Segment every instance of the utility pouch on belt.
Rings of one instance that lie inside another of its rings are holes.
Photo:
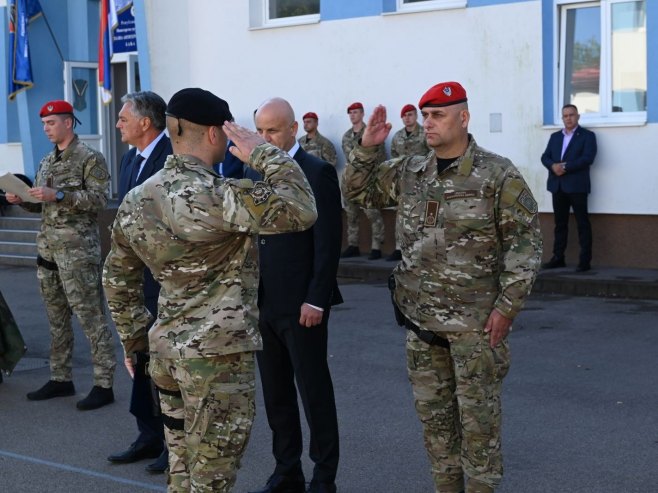
[[[394,274],[390,274],[388,281],[388,285],[391,296],[391,301],[393,305],[396,321],[398,325],[403,326],[407,329],[415,333],[417,337],[427,344],[443,347],[449,349],[450,345],[449,341],[433,332],[427,330],[423,330],[403,315],[395,302],[394,293],[396,285]]]
[[[37,265],[43,267],[48,270],[54,271],[58,271],[58,267],[56,263],[54,262],[49,261],[38,255],[37,258]]]

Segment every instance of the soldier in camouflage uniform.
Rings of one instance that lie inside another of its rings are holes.
[[[174,152],[165,163],[164,169],[126,195],[113,225],[112,246],[105,263],[103,279],[110,309],[127,356],[150,347],[150,374],[159,389],[169,457],[168,492],[229,492],[250,434],[254,413],[255,376],[254,351],[262,348],[256,303],[258,279],[256,234],[302,231],[313,225],[317,215],[312,191],[300,167],[284,152],[265,142],[260,136],[234,124],[227,103],[203,89],[184,89],[175,94],[167,105],[167,124]],[[233,154],[265,177],[263,182],[222,178],[213,172],[212,164],[223,160],[228,136],[234,143]],[[148,331],[153,316],[144,305],[141,275],[146,264],[161,286],[157,319]]]
[[[366,126],[363,121],[364,113],[363,105],[359,102],[355,102],[346,109],[353,126],[345,132],[342,138],[342,149],[347,161],[351,152],[363,135]],[[348,247],[342,252],[341,257],[345,258],[359,256],[359,213],[361,206],[345,197],[345,209],[347,220],[347,233]],[[380,210],[367,207],[364,211],[371,225],[371,251],[367,259],[374,260],[381,258],[381,245],[384,240],[384,221]],[[378,163],[386,161],[386,151],[383,141],[377,148],[377,155]]]
[[[335,167],[337,163],[336,149],[329,139],[320,134],[317,129],[318,125],[318,115],[313,112],[309,112],[303,115],[303,124],[304,130],[308,133],[298,139],[299,145],[308,153],[330,163]]]
[[[391,143],[391,157],[396,158],[406,156],[422,155],[423,157],[431,151],[427,145],[425,135],[421,125],[417,121],[417,110],[415,106],[408,104],[401,109],[401,117],[403,124],[403,128],[396,132],[393,137]],[[401,260],[401,256],[400,243],[396,234],[396,248],[390,255],[385,258],[389,261],[397,261]]]
[[[29,400],[40,400],[75,394],[72,376],[73,333],[70,313],[75,313],[90,343],[94,370],[94,385],[88,396],[77,403],[77,407],[82,410],[94,409],[113,402],[114,398],[112,388],[116,361],[111,332],[107,326],[100,277],[100,241],[97,216],[107,205],[109,176],[105,160],[101,154],[80,141],[74,131],[76,119],[71,105],[65,101],[50,101],[42,107],[40,113],[46,135],[56,146],[40,163],[34,186],[29,192],[39,203],[22,202],[19,196],[8,194],[8,199],[32,212],[42,212],[41,229],[37,237],[38,259],[38,276],[41,294],[45,303],[50,326],[51,343],[50,358],[51,380],[38,390],[27,394]]]
[[[529,294],[540,264],[541,246],[536,203],[522,176],[509,160],[479,147],[468,131],[469,115],[465,90],[456,82],[447,82],[431,87],[420,101],[427,141],[435,153],[425,156],[406,156],[378,164],[376,146],[385,140],[392,127],[386,121],[386,110],[380,105],[372,115],[360,146],[355,147],[345,174],[346,196],[368,207],[397,206],[397,227],[400,234],[403,258],[394,271],[394,301],[398,308],[399,322],[407,327],[407,365],[418,414],[423,424],[425,444],[431,463],[436,492],[457,493],[465,490],[469,493],[490,493],[500,483],[502,476],[501,433],[501,385],[510,363],[507,337],[513,320]]]

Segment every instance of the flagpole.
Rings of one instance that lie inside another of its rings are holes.
[[[53,32],[45,14],[42,9],[41,13],[52,38],[55,46],[59,54],[61,60],[64,61],[64,57]]]

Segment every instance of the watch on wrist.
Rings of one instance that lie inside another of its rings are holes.
[[[58,203],[62,201],[65,197],[65,192],[60,190],[58,190],[55,195],[55,201]]]

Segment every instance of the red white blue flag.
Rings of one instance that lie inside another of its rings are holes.
[[[111,62],[111,49],[110,8],[110,0],[101,0],[100,7],[100,22],[99,37],[98,60],[98,66],[99,86],[101,93],[101,97],[104,104],[109,104],[112,99]]]
[[[42,10],[39,0],[9,0],[9,47],[10,51],[8,59],[8,97],[12,101],[18,93],[33,86],[33,81],[29,50],[28,23],[42,14]]]

